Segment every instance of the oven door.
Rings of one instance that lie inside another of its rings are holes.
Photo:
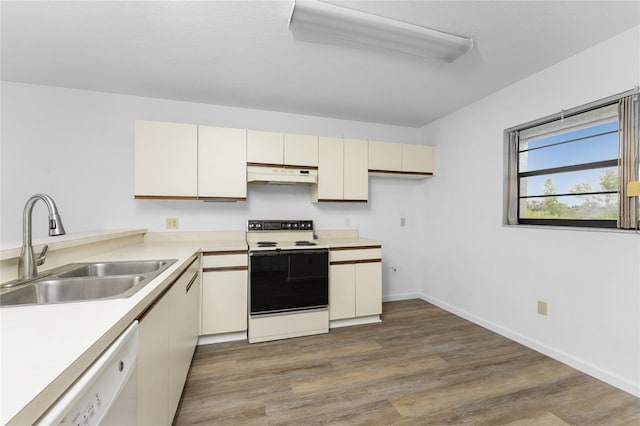
[[[328,273],[329,269],[328,250],[324,249],[314,250],[284,250],[262,251],[250,253],[250,315],[257,315],[319,308],[328,306]]]

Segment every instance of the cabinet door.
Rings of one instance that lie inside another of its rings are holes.
[[[195,261],[189,268],[173,285],[165,297],[169,299],[169,399],[168,403],[169,419],[173,419],[180,400],[194,351],[197,343],[198,329],[198,281],[199,262]]]
[[[402,171],[402,144],[387,142],[369,141],[369,160],[368,169],[374,171]]]
[[[344,160],[343,139],[337,138],[319,137],[318,183],[316,188],[312,188],[314,197],[314,201],[331,200],[343,200],[344,165]]]
[[[402,144],[402,171],[408,172],[427,173],[434,173],[434,160],[435,148],[432,146],[427,146],[406,144]]]
[[[368,200],[368,142],[364,140],[344,139],[344,173],[343,194],[344,200]]]
[[[168,404],[169,400],[169,332],[169,302],[167,297],[163,297],[141,320],[139,326],[139,347],[137,369],[137,425],[144,426],[167,425],[171,423],[169,416]]]
[[[246,130],[229,128],[198,126],[198,196],[212,198],[246,199],[246,155]]]
[[[330,266],[329,287],[329,319],[332,320],[351,318],[355,317],[356,297],[356,264],[345,264],[343,265],[334,265]]]
[[[135,196],[197,197],[197,126],[188,124],[143,121],[137,120],[135,124]]]
[[[247,162],[252,163],[269,164],[282,165],[284,160],[284,133],[261,131],[247,130]]]
[[[304,166],[317,167],[318,165],[318,137],[316,136],[291,134],[284,134],[284,165]]]
[[[191,352],[189,356],[189,367],[195,350],[200,332],[200,322],[201,292],[202,284],[201,275],[198,271],[198,273],[191,285],[187,290],[187,310],[188,314],[185,332],[191,347]],[[200,264],[198,261],[197,264],[199,270]]]
[[[356,292],[355,317],[381,314],[382,310],[382,275],[381,262],[376,262],[372,263],[360,263],[356,264]]]
[[[247,289],[248,285],[247,276],[247,271],[218,271],[203,273],[202,294],[202,335],[243,331],[247,330]]]

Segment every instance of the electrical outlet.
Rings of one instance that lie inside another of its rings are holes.
[[[545,301],[538,300],[537,305],[537,310],[538,314],[545,316],[547,316],[548,308],[547,302]]]
[[[166,218],[166,229],[178,229],[179,227],[179,221],[177,217],[173,217],[175,218]]]
[[[406,219],[405,217],[401,217],[400,220],[400,226],[402,227],[406,226]]]

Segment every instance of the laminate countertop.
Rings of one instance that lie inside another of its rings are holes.
[[[1,377],[0,382],[0,424],[33,424],[125,329],[144,312],[146,308],[174,282],[193,260],[202,252],[248,250],[245,239],[213,239],[201,238],[175,241],[168,236],[124,246],[102,254],[78,258],[75,262],[168,259],[178,260],[130,298],[45,305],[6,307],[0,308]],[[356,235],[343,235],[331,233],[320,236],[320,241],[332,248],[379,246],[379,241],[360,238]],[[99,234],[92,234],[88,237],[93,244],[100,239]],[[59,243],[66,247],[75,243],[71,240]],[[4,250],[5,258],[11,257],[12,251]]]
[[[247,250],[246,242],[241,240],[158,241],[127,245],[104,254],[85,258],[78,258],[77,262],[167,259],[178,259],[175,263],[129,298],[45,305],[6,307],[0,308],[1,377],[0,382],[0,424],[31,424],[38,419],[119,335],[176,279],[202,250],[210,251]]]

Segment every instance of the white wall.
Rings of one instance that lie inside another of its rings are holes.
[[[384,240],[384,295],[388,298],[417,293],[421,271],[419,258],[409,253],[415,243],[413,237],[423,233],[420,217],[423,190],[431,182],[375,177],[370,182],[370,202],[366,204],[311,204],[308,187],[250,185],[247,203],[207,203],[195,201],[164,201],[134,200],[133,124],[136,119],[183,122],[219,126],[247,128],[414,143],[420,143],[420,129],[175,101],[2,82],[1,213],[0,229],[3,247],[19,246],[21,238],[22,208],[30,195],[41,192],[50,194],[58,204],[67,233],[119,228],[147,228],[153,231],[163,231],[165,217],[179,217],[180,230],[244,230],[248,219],[313,219],[318,229],[358,228],[363,237]],[[34,211],[34,236],[46,236],[46,208],[39,202]],[[407,227],[399,228],[400,216],[407,217]],[[389,274],[391,263],[399,266],[398,272]]]
[[[555,357],[636,395],[640,395],[640,236],[632,233],[599,232],[502,226],[503,192],[503,129],[628,90],[640,84],[640,28],[637,27],[513,85],[423,128],[423,140],[438,147],[438,175],[426,189],[425,215],[427,219],[423,292],[426,299]],[[548,301],[549,313],[546,318],[536,313],[538,299]]]

